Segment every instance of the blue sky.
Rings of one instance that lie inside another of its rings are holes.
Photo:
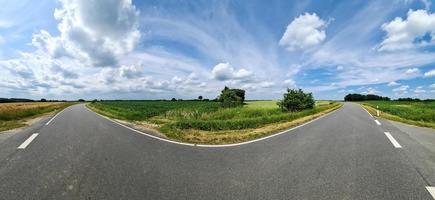
[[[194,98],[200,95],[213,99],[225,85],[245,89],[249,99],[279,99],[286,88],[300,88],[313,93],[317,99],[341,99],[348,93],[376,94],[393,98],[406,97],[435,98],[435,5],[429,0],[365,1],[153,1],[110,0],[100,1],[72,0],[50,1],[41,0],[36,4],[31,0],[12,1],[0,0],[0,97],[76,99],[80,98],[127,99]]]

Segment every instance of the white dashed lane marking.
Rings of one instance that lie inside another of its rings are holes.
[[[396,140],[389,132],[384,132],[384,133],[393,145],[395,148],[402,148],[402,147]]]
[[[426,188],[433,198],[435,199],[435,187],[433,187],[427,186]]]
[[[25,149],[38,135],[38,133],[35,133],[33,134],[18,147],[18,149]]]
[[[381,125],[381,123],[377,120],[373,120],[375,121],[377,125]]]

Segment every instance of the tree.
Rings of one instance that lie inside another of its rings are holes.
[[[82,99],[78,99],[79,102],[84,102],[86,100]]]
[[[44,98],[43,98],[39,101],[43,102],[47,102],[48,101]]]
[[[198,96],[198,99],[201,100],[204,98],[202,96]]]
[[[388,101],[391,99],[388,97],[384,97],[372,94],[365,95],[359,94],[349,94],[344,97],[345,102],[346,101],[358,101],[375,100],[381,100]]]
[[[177,101],[176,98],[172,98],[171,101]]]
[[[282,100],[277,103],[280,108],[284,111],[292,111],[290,112],[299,111],[305,109],[314,108],[315,102],[312,93],[304,93],[301,89],[295,90],[297,89],[287,89],[287,93],[284,93],[283,98],[284,96],[283,100]]]
[[[240,89],[231,89],[226,86],[225,87],[221,92],[221,93],[218,98],[218,101],[221,102],[221,106],[227,108],[232,107],[242,106],[245,98],[245,91]]]

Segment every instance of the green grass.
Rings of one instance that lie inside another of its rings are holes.
[[[435,128],[435,101],[418,102],[400,101],[366,101],[364,102],[360,102],[364,105],[369,106],[374,109],[378,106],[381,113],[381,117],[393,120],[411,124],[415,125]]]
[[[52,112],[61,110],[75,103],[59,102],[33,102],[29,103],[0,103],[0,131],[3,131],[21,127],[26,125],[27,121],[33,118]]]
[[[274,123],[283,123],[319,113],[339,107],[339,103],[324,103],[318,104],[315,108],[298,112],[284,112],[279,109],[275,101],[248,101],[243,107],[229,108],[219,108],[219,102],[192,101],[105,101],[89,104],[89,107],[101,114],[111,117],[132,122],[145,122],[157,125],[159,131],[163,133],[170,138],[189,142],[196,141],[194,135],[201,133],[207,132],[207,137],[201,139],[201,143],[211,143],[207,138],[212,138],[224,131],[230,137],[235,137],[231,132],[243,130],[261,128]],[[234,142],[226,138],[224,142]],[[241,138],[235,138],[238,142]]]
[[[273,100],[264,100],[262,101],[247,101],[245,107],[250,108],[271,109],[278,108],[277,102],[279,101]]]
[[[219,103],[210,101],[105,101],[91,104],[91,107],[95,108],[116,118],[126,120],[134,120],[138,121],[143,120],[147,120],[155,116],[162,115],[167,118],[175,119],[184,118],[194,118],[201,114],[216,111],[219,107]]]

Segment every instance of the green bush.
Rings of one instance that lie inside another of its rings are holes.
[[[315,102],[312,93],[304,93],[301,89],[295,90],[297,89],[287,89],[287,93],[286,93],[282,96],[284,96],[283,100],[282,100],[277,103],[280,108],[284,111],[292,111],[290,112],[299,111],[305,109],[307,109],[314,108]]]
[[[218,99],[219,102],[221,102],[221,106],[225,108],[228,108],[235,107],[243,105],[243,103],[245,99],[245,91],[240,89],[231,89],[225,86],[225,87],[222,91]]]

